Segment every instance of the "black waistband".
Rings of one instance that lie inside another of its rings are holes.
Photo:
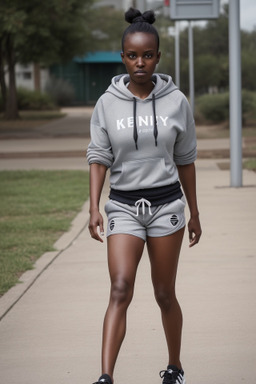
[[[109,198],[120,202],[125,204],[134,205],[136,201],[140,200],[142,198],[149,200],[152,206],[155,206],[165,204],[181,198],[183,195],[179,181],[176,182],[176,183],[165,186],[155,188],[135,190],[131,191],[124,191],[118,190],[111,188]]]

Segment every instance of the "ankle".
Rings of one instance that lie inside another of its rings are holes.
[[[169,369],[176,370],[182,370],[182,366],[180,362],[174,362],[176,363],[171,362],[173,363],[168,364],[167,369],[168,371]]]

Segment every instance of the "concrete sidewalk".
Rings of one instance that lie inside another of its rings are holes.
[[[229,171],[220,171],[215,160],[197,160],[197,172],[198,194],[203,234],[200,244],[192,249],[188,249],[188,237],[186,233],[181,255],[177,285],[177,291],[183,311],[184,322],[182,358],[188,384],[226,384],[253,383],[256,372],[256,314],[255,301],[256,281],[255,277],[256,257],[256,248],[254,243],[256,203],[255,197],[256,183],[256,173],[243,171],[243,188],[235,189],[229,187]],[[91,240],[87,229],[88,217],[88,203],[85,203],[83,210],[74,221],[70,231],[56,242],[56,252],[45,254],[38,261],[34,270],[22,275],[22,283],[13,288],[0,299],[0,376],[2,384],[20,384],[91,383],[96,380],[100,372],[100,350],[102,322],[108,299],[109,282],[106,259],[106,240],[103,245]],[[115,383],[145,382],[149,384],[162,383],[157,373],[166,366],[167,353],[158,309],[154,301],[150,278],[149,262],[145,251],[138,273],[135,294],[128,316],[127,336],[121,351],[116,370]],[[0,168],[5,169],[3,163],[13,161],[13,169],[21,167],[21,162],[26,160],[28,169],[35,165],[34,159],[0,159]],[[40,159],[49,161],[49,169],[70,164],[70,158],[57,158],[53,163],[52,159]],[[70,140],[61,145],[58,139],[55,150],[69,149]],[[73,158],[76,169],[85,165],[85,159]],[[104,188],[101,204],[102,210],[108,194],[107,183]],[[85,147],[85,139],[80,139],[80,146]],[[199,146],[204,144],[199,140]],[[38,146],[44,146],[42,141]]]

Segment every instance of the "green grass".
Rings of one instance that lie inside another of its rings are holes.
[[[63,233],[69,229],[71,222],[82,206],[88,197],[89,189],[88,173],[81,171],[0,171],[0,178],[0,255],[0,296],[18,282],[20,275],[27,270],[32,269],[35,261],[45,252],[54,250],[53,244]]]
[[[252,159],[247,160],[243,162],[243,166],[245,169],[252,170],[256,172],[256,158],[252,158]]]

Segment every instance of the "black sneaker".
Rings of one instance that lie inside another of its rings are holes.
[[[163,378],[162,384],[184,384],[186,383],[185,379],[184,372],[182,369],[178,369],[177,367],[173,365],[169,365],[167,368],[167,370],[162,370],[159,374],[161,378]]]
[[[104,374],[101,376],[100,377],[97,382],[93,383],[94,384],[103,384],[101,383],[109,384],[113,384],[112,381],[112,380],[109,375],[105,374]]]

